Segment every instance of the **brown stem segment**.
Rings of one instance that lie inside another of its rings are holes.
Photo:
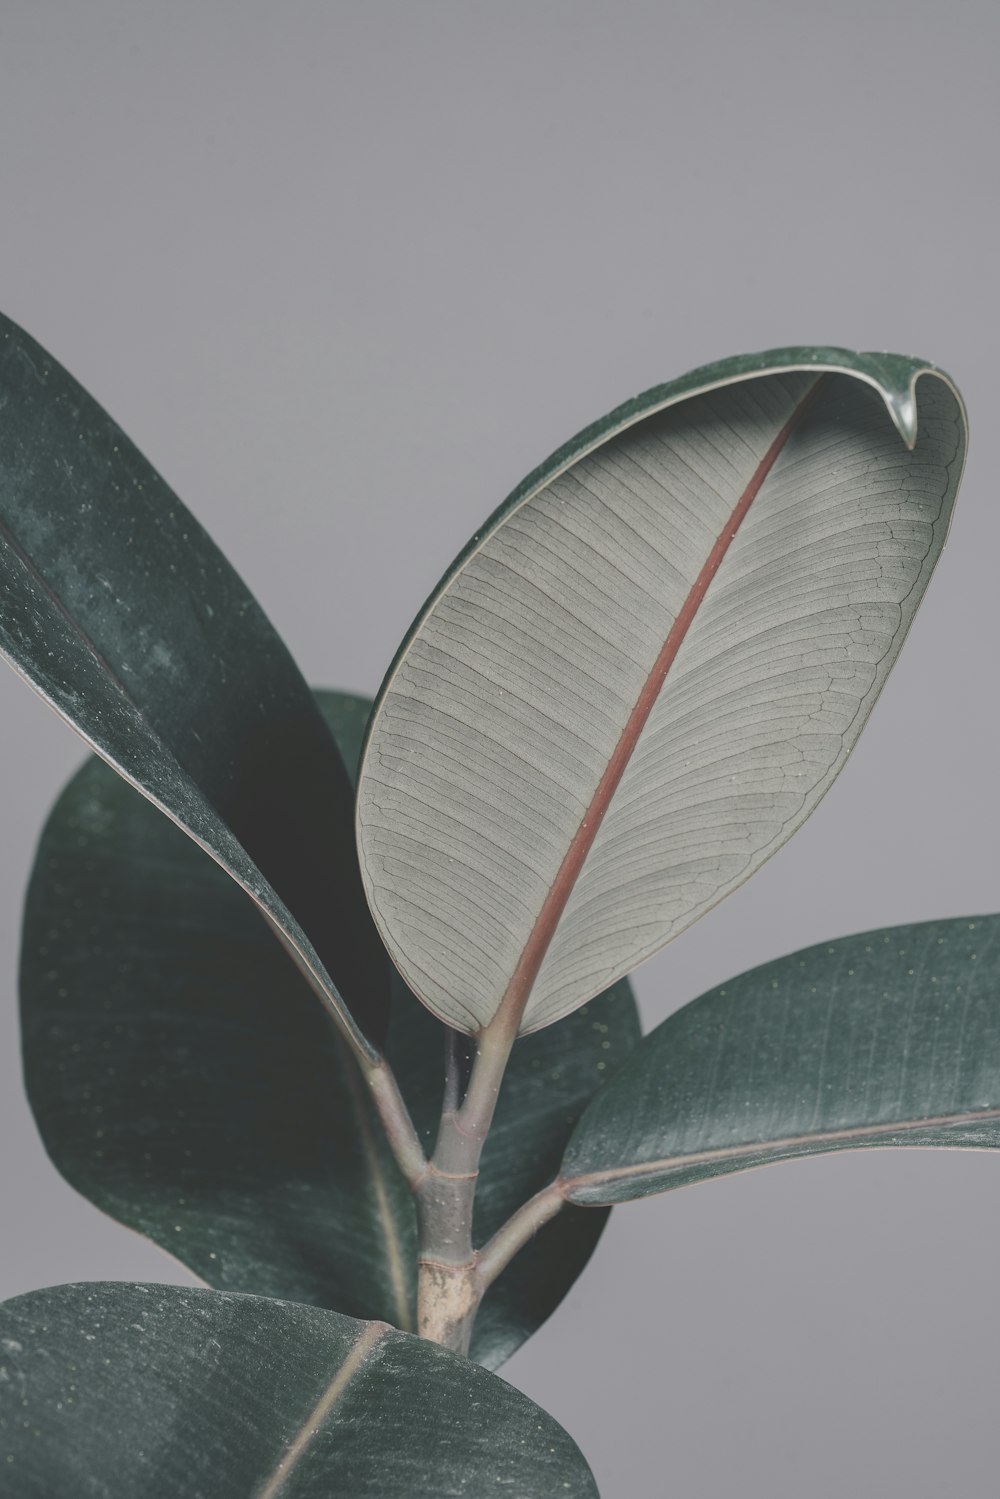
[[[567,1204],[561,1183],[557,1180],[523,1204],[479,1252],[471,1249],[471,1234],[466,1240],[463,1221],[460,1230],[463,1250],[468,1245],[468,1258],[441,1261],[424,1254],[420,1260],[418,1290],[418,1334],[460,1353],[467,1354],[474,1320],[483,1295],[515,1255]],[[421,1217],[421,1238],[436,1212],[443,1211],[446,1224],[450,1226],[462,1220],[454,1205],[460,1198],[459,1191],[448,1206],[448,1186],[441,1183],[427,1196]],[[458,1246],[454,1234],[448,1247],[455,1252]],[[471,1216],[471,1191],[467,1200]]]
[[[484,1288],[479,1283],[472,1234],[474,1196],[478,1177],[479,1150],[456,1133],[454,1111],[443,1112],[436,1151],[416,1189],[419,1252],[417,1321],[419,1335],[463,1354],[467,1353],[474,1320]]]
[[[479,1280],[474,1260],[464,1267],[440,1265],[430,1259],[421,1259],[418,1272],[418,1335],[464,1356],[468,1356],[475,1317],[485,1288]]]
[[[474,1320],[485,1287],[478,1275],[478,1259],[472,1243],[473,1208],[482,1147],[488,1124],[471,1134],[462,1127],[462,1111],[456,1107],[456,1090],[448,1084],[434,1154],[415,1190],[420,1258],[418,1272],[418,1334],[460,1353],[467,1353]]]

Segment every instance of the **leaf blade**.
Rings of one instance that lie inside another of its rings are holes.
[[[412,1325],[413,1276],[406,1275],[400,1304],[398,1261],[411,1264],[416,1254],[412,1202],[345,1045],[295,968],[227,876],[100,761],[94,758],[68,783],[43,833],[26,904],[21,966],[22,1045],[28,1098],[46,1148],[58,1170],[93,1203],[178,1257],[209,1285],[329,1305],[352,1316]]]
[[[380,943],[370,921],[353,858],[337,854],[353,848],[351,786],[299,671],[258,605],[210,539],[116,425],[65,370],[13,323],[0,318],[0,651],[24,680],[114,768],[209,853],[250,896],[314,984],[360,1054],[377,1055],[363,1030],[377,1038],[384,1019],[388,978]],[[354,1004],[353,1014],[341,997],[328,965]]]
[[[577,1447],[559,1425],[524,1396],[470,1362],[377,1323],[359,1323],[331,1312],[262,1298],[161,1286],[93,1283],[30,1293],[0,1307],[0,1358],[7,1376],[0,1384],[6,1468],[21,1493],[65,1499],[82,1491],[163,1499],[182,1493],[269,1499],[297,1493],[370,1495],[402,1499],[504,1485],[531,1499],[568,1486],[574,1494],[597,1496],[592,1477]]]
[[[1000,1017],[995,1002],[995,976],[1000,955],[1000,917],[928,922],[862,934],[804,950],[747,972],[681,1009],[650,1033],[584,1114],[568,1145],[560,1173],[565,1196],[581,1204],[608,1205],[768,1163],[842,1149],[893,1146],[1000,1148]]]
[[[523,1032],[550,1022],[651,954],[750,875],[805,819],[843,764],[891,665],[943,542],[964,453],[964,416],[950,381],[917,361],[792,349],[716,367],[648,393],[582,434],[521,486],[474,540],[421,612],[380,692],[365,754],[358,800],[358,837],[368,898],[385,943],[413,990],[450,1024],[474,1033],[505,1008]],[[923,437],[910,451],[917,379],[922,378]],[[850,545],[843,545],[845,520],[861,504]],[[821,558],[799,556],[803,535]]]

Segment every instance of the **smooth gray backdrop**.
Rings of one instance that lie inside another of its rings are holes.
[[[0,302],[106,404],[233,558],[314,682],[373,691],[411,617],[455,551],[521,476],[574,430],[641,388],[727,353],[809,340],[921,354],[950,369],[967,394],[973,430],[970,462],[950,544],[895,674],[850,765],[807,827],[753,881],[639,973],[646,1024],[739,969],[816,940],[876,925],[996,909],[1000,516],[993,473],[997,405],[997,8],[994,0],[840,0],[440,3],[87,0],[0,0]],[[618,1209],[596,1258],[556,1317],[504,1372],[572,1430],[593,1463],[605,1499],[890,1496],[915,1499],[997,1490],[1000,1159],[884,1151],[778,1166]],[[46,1161],[22,1098],[14,1008],[19,907],[40,823],[81,748],[9,672],[0,677],[4,777],[0,807],[0,1293],[80,1278],[186,1279],[176,1264],[78,1199]]]

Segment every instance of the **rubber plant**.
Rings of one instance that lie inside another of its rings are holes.
[[[525,480],[466,546],[417,617],[374,702],[341,692],[310,692],[265,616],[210,539],[107,415],[37,343],[5,321],[0,344],[0,646],[13,667],[97,752],[62,792],[43,833],[26,905],[21,982],[25,1070],[30,1101],[53,1163],[93,1203],[171,1251],[206,1287],[101,1283],[36,1291],[0,1310],[0,1465],[19,1496],[197,1496],[595,1494],[592,1476],[569,1436],[492,1372],[550,1315],[587,1262],[613,1204],[772,1161],[853,1146],[1000,1146],[1000,919],[947,920],[844,938],[773,961],[688,1004],[642,1038],[627,974],[749,878],[809,815],[846,761],[895,660],[945,540],[966,449],[964,409],[951,379],[922,360],[806,347],[732,358],[646,392],[579,434]]]

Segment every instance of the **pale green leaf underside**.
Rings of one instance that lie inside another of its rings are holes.
[[[494,1016],[561,883],[566,895],[525,1008],[521,1030],[533,1030],[568,1013],[659,949],[750,876],[809,815],[845,762],[893,663],[944,541],[965,449],[962,408],[950,382],[922,365],[845,356],[839,373],[785,351],[770,373],[723,373],[693,394],[666,387],[628,408],[628,421],[564,454],[502,509],[457,565],[419,618],[379,697],[363,765],[357,814],[366,891],[384,940],[411,988],[449,1024],[474,1032]],[[687,623],[683,636],[611,795],[595,820],[595,796],[670,638]],[[600,828],[576,876],[566,880],[564,861],[588,818]],[[699,604],[691,596],[721,535],[733,537]],[[732,516],[764,470],[767,474],[734,532]],[[920,375],[917,443],[906,405]]]
[[[1000,963],[1000,916],[936,921],[870,932],[805,949],[742,974],[677,1011],[646,1037],[584,1113],[568,1145],[560,1171],[568,1200],[590,1205],[608,1205],[777,1161],[847,1149],[886,1146],[1000,1148],[1000,1006],[996,1001]]]
[[[322,1309],[265,1298],[167,1286],[95,1283],[57,1287],[17,1298],[0,1306],[0,1465],[2,1493],[24,1499],[181,1499],[431,1499],[499,1493],[539,1499],[562,1493],[596,1499],[596,1487],[581,1453],[560,1426],[525,1396],[470,1362],[375,1322],[359,1322]]]

